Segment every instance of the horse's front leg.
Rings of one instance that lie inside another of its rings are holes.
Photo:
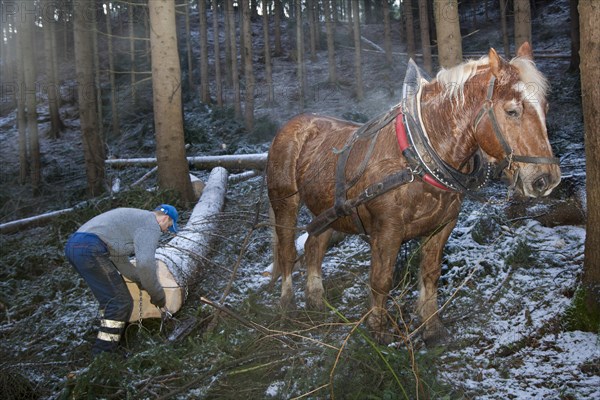
[[[371,309],[367,321],[367,323],[377,341],[381,343],[389,343],[393,340],[391,334],[388,330],[388,325],[389,319],[386,305],[393,282],[393,274],[395,262],[402,242],[402,237],[397,233],[392,232],[390,229],[384,229],[371,235],[371,253],[372,257],[370,275],[370,283],[371,287],[370,300]]]
[[[438,310],[437,297],[438,283],[441,273],[441,263],[444,247],[450,235],[456,224],[456,220],[448,223],[440,230],[435,233],[431,236],[424,239],[421,249],[421,260],[419,281],[420,285],[420,293],[417,305],[417,309],[424,325],[423,339],[428,346],[434,345],[442,343],[447,339],[448,333],[441,321]]]
[[[324,289],[322,281],[322,262],[328,246],[333,230],[329,229],[318,236],[310,235],[305,244],[305,258],[307,267],[306,300],[308,308],[319,309],[323,309],[323,301]]]

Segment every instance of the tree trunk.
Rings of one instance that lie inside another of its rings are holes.
[[[214,156],[197,156],[187,157],[187,162],[194,165],[197,169],[211,169],[219,166],[229,169],[227,170],[263,169],[266,164],[267,157],[267,153],[259,153],[255,154],[230,155]],[[144,167],[153,166],[157,164],[157,158],[132,158],[128,159],[109,159],[105,161],[105,165],[113,167],[133,166]]]
[[[457,0],[434,0],[434,9],[437,35],[439,62],[441,67],[450,68],[459,64],[462,62],[462,40],[460,30],[459,22],[458,5]]]
[[[158,181],[161,189],[174,189],[184,201],[191,203],[194,199],[185,152],[182,110],[181,87],[181,75],[177,42],[175,19],[175,6],[173,0],[149,0],[148,4],[150,19],[153,99],[156,143],[156,150],[158,165]]]
[[[324,0],[324,8],[327,37],[328,63],[328,79],[329,83],[333,85],[337,82],[337,73],[335,51],[335,21],[334,23],[331,7],[331,0]]]
[[[27,121],[24,90],[25,86],[25,77],[23,64],[24,58],[23,54],[25,46],[23,43],[24,38],[22,34],[18,34],[15,38],[16,67],[14,73],[17,84],[16,93],[15,95],[17,104],[17,123],[19,135],[19,163],[20,167],[19,178],[19,182],[22,186],[26,183],[29,176],[29,158],[27,138]],[[20,14],[17,14],[17,15],[20,20]]]
[[[361,21],[360,17],[358,0],[352,0],[352,13],[354,22],[353,25],[355,53],[355,84],[356,96],[359,101],[364,100],[364,89],[362,75],[362,45],[361,36],[360,21]]]
[[[245,96],[244,117],[245,129],[250,132],[254,126],[254,99],[255,81],[253,69],[253,52],[252,45],[251,12],[249,0],[241,0],[242,14],[242,25],[244,41],[243,43],[244,61]]]
[[[415,57],[415,44],[414,27],[412,7],[412,0],[404,0],[402,4],[403,4],[403,11],[405,18],[406,38],[406,42],[408,57],[414,59]]]
[[[231,68],[233,92],[234,110],[235,116],[238,120],[242,118],[240,85],[238,69],[237,52],[236,36],[235,13],[233,5],[233,0],[225,0],[228,8],[227,12],[228,18],[229,33],[228,33],[230,52],[231,50]]]
[[[34,58],[35,44],[34,37],[35,21],[33,15],[24,13],[22,16],[20,28],[22,29],[22,51],[24,75],[23,97],[26,110],[26,121],[29,150],[30,174],[31,183],[34,196],[40,195],[41,187],[41,158],[39,144],[39,134],[37,118],[37,111],[36,64]]]
[[[502,33],[503,40],[504,54],[507,59],[511,58],[508,29],[507,22],[507,4],[509,0],[499,0],[500,6],[501,19]]]
[[[222,79],[220,55],[219,28],[218,17],[218,5],[217,0],[212,0],[213,18],[213,33],[214,51],[215,79],[215,90],[216,102],[219,107],[223,107],[223,90]]]
[[[269,105],[273,104],[274,100],[274,90],[272,76],[272,66],[270,44],[269,23],[269,19],[268,6],[266,1],[262,1],[262,11],[263,33],[264,47],[265,79],[267,87],[267,104]]]
[[[305,85],[304,62],[304,47],[302,23],[302,0],[295,0],[296,26],[296,44],[297,66],[297,73],[299,92],[299,103],[300,110],[304,110],[305,104]]]
[[[428,0],[419,0],[419,12],[420,28],[422,48],[424,69],[430,74],[432,73],[432,58],[430,42],[428,11]]]
[[[218,226],[218,221],[216,217],[224,207],[228,173],[224,168],[215,168],[210,175],[202,196],[194,208],[189,220],[176,236],[165,246],[159,248],[156,252],[156,258],[158,263],[159,279],[165,290],[167,306],[170,312],[177,312],[185,299],[185,291],[197,276],[202,262],[208,258],[212,241],[216,236],[214,232]],[[161,318],[161,312],[150,303],[150,298],[146,291],[141,291],[135,283],[128,283],[128,287],[136,305],[131,317],[131,321],[147,318]]]
[[[120,132],[119,109],[117,94],[117,89],[115,73],[113,45],[112,28],[112,22],[111,13],[109,12],[106,16],[106,23],[108,54],[108,70],[110,85],[111,123],[111,129],[113,137],[118,137]],[[131,88],[131,103],[132,107],[135,107],[136,92],[135,84]]]
[[[393,65],[393,60],[391,38],[390,13],[390,9],[388,0],[384,0],[382,3],[383,7],[384,34],[384,46],[386,58],[386,62],[389,68]]]
[[[134,108],[135,109],[137,105],[136,78],[136,50],[135,27],[135,15],[134,17],[135,4],[133,3],[137,0],[130,0],[127,5],[128,18],[129,40],[129,53],[130,75],[131,97],[131,101]]]
[[[529,42],[533,48],[531,29],[531,19],[530,0],[514,0],[514,25],[515,47],[517,49],[525,42]]]
[[[199,25],[200,47],[200,100],[205,104],[210,104],[210,84],[208,56],[208,28],[206,12],[206,0],[198,0]]]
[[[316,28],[315,7],[315,0],[306,0],[306,6],[307,16],[309,27],[309,44],[311,59],[312,62],[316,62],[317,58],[317,51],[316,34],[317,26]]]
[[[188,1],[184,1],[185,19],[185,31],[186,33],[185,38],[187,58],[187,69],[188,85],[188,89],[189,93],[195,93],[195,87],[193,77],[193,61],[192,40],[191,35],[190,16],[189,7],[190,5]]]
[[[57,65],[54,42],[54,27],[55,23],[54,18],[54,13],[55,9],[50,0],[44,0],[44,11],[42,15],[43,21],[45,58],[46,76],[46,89],[48,100],[50,122],[50,128],[49,137],[56,139],[60,136],[60,132],[65,128],[59,113],[60,101],[60,92],[58,83],[56,80],[57,74],[55,69]]]
[[[580,0],[579,5],[581,41],[580,59],[582,99],[584,121],[586,164],[586,188],[588,217],[586,229],[584,268],[582,280],[582,285],[584,292],[586,309],[591,319],[597,323],[600,321],[600,134],[600,84],[600,68],[599,64],[600,44],[600,2],[593,0]],[[596,333],[600,326],[596,326]]]
[[[569,0],[570,8],[570,15],[571,51],[571,57],[570,64],[568,70],[570,72],[575,72],[579,70],[580,57],[579,54],[580,44],[579,17],[578,6],[579,0]]]
[[[74,3],[74,34],[76,70],[76,76],[81,130],[82,134],[88,187],[88,196],[95,197],[104,191],[104,179],[105,175],[104,162],[105,157],[104,146],[100,131],[96,103],[96,88],[94,83],[93,47],[92,32],[89,27],[89,21],[87,17],[89,10],[94,8],[94,0],[83,0]]]
[[[277,57],[283,54],[281,38],[281,18],[283,14],[282,3],[281,5],[281,0],[274,0],[274,52]]]

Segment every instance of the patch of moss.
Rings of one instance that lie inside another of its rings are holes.
[[[565,314],[565,320],[567,329],[573,331],[578,330],[583,331],[600,333],[600,313],[590,313],[585,303],[586,295],[585,289],[581,288],[576,291],[571,304]]]

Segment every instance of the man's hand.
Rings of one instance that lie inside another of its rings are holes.
[[[158,307],[158,308],[162,308],[165,307],[166,303],[166,297],[164,293],[164,290],[161,290],[160,295],[159,297],[153,296],[151,296],[151,303]]]

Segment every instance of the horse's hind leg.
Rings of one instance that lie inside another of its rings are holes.
[[[280,304],[283,309],[287,309],[293,307],[295,302],[292,281],[292,271],[297,255],[295,244],[295,238],[297,219],[297,213],[300,199],[297,193],[293,195],[282,199],[271,200],[271,204],[273,212],[275,225],[274,252],[273,279],[276,280],[280,275],[282,279],[282,283]]]
[[[456,223],[456,220],[449,223],[439,231],[430,237],[425,239],[421,249],[420,284],[420,294],[417,307],[420,316],[425,326],[423,334],[423,339],[427,345],[433,345],[438,344],[446,340],[448,334],[439,317],[437,299],[438,281],[441,274],[441,263],[444,247]]]
[[[324,289],[322,281],[322,262],[328,246],[333,230],[329,229],[318,236],[310,235],[305,244],[305,258],[307,267],[306,300],[308,308],[319,309],[323,309],[323,299]]]

